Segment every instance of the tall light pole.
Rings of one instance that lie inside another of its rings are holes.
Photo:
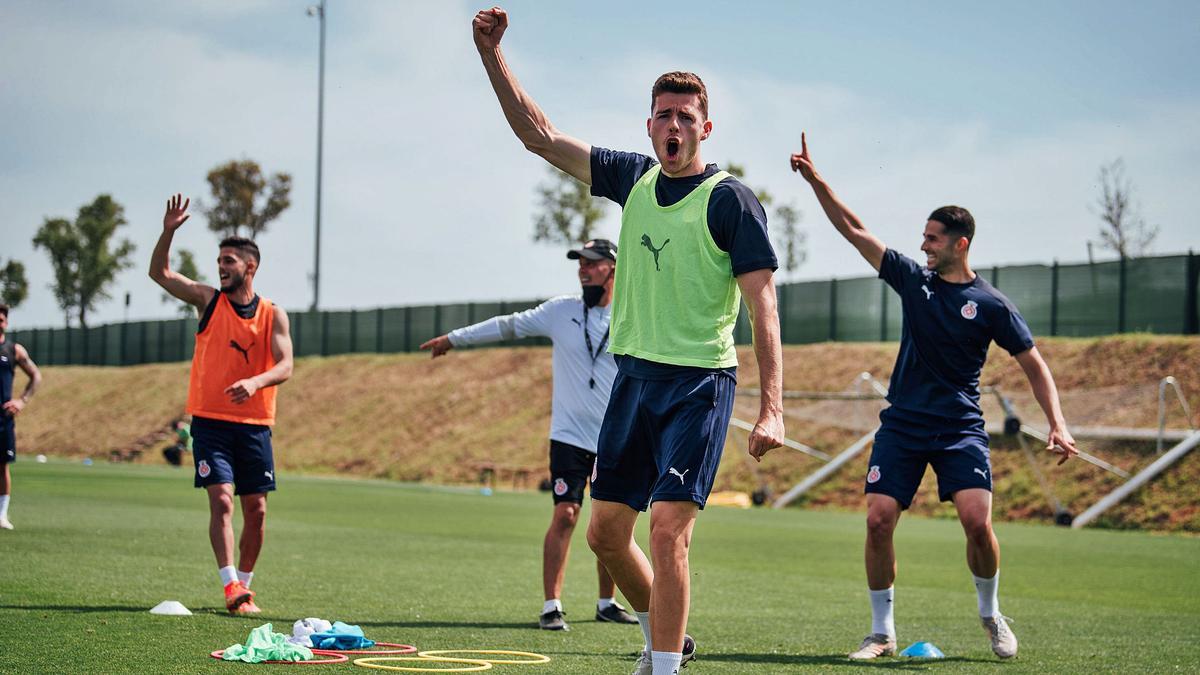
[[[319,302],[320,278],[321,218],[323,134],[323,102],[324,80],[325,46],[325,0],[320,0],[319,4],[307,7],[307,14],[318,18],[320,26],[318,109],[317,149],[316,191],[314,265],[313,276],[313,296],[311,310],[317,310]]]

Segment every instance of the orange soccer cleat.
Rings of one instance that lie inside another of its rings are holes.
[[[235,580],[224,587],[226,609],[231,612],[237,612],[241,607],[247,603],[251,604],[255,594],[247,588],[239,581]]]

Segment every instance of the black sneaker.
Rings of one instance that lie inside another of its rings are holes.
[[[552,610],[541,615],[539,619],[539,627],[544,630],[563,631],[569,630],[569,627],[564,620],[564,612],[559,610]]]
[[[618,603],[614,602],[602,610],[597,609],[595,616],[596,621],[601,622],[609,622],[621,624],[639,624],[637,617],[630,613],[622,606]]]

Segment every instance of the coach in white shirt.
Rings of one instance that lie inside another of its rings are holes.
[[[420,345],[435,358],[454,348],[536,336],[547,337],[553,341],[553,396],[550,438],[550,469],[553,487],[554,514],[543,543],[543,578],[545,602],[538,624],[544,630],[568,630],[560,600],[571,537],[582,509],[583,494],[594,467],[598,436],[617,369],[612,355],[607,350],[617,246],[607,239],[595,239],[566,254],[569,259],[578,260],[582,294],[558,296],[526,311],[498,317],[458,329]],[[614,600],[614,581],[598,560],[599,594],[595,619],[606,622],[636,624],[638,620]]]

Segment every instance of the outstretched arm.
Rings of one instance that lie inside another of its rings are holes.
[[[549,121],[541,109],[523,89],[509,68],[500,49],[500,41],[508,25],[507,13],[499,7],[478,11],[472,23],[474,39],[486,71],[506,119],[513,131],[526,148],[587,185],[591,185],[590,145],[558,131]]]
[[[479,345],[534,336],[550,336],[550,307],[553,301],[548,301],[528,310],[511,314],[494,317],[481,322],[460,328],[429,340],[420,345],[421,350],[431,351],[431,358],[442,356],[455,347]]]
[[[782,358],[779,321],[773,273],[771,269],[761,269],[739,275],[737,280],[751,317],[753,344],[759,370],[761,395],[759,418],[749,438],[749,453],[757,462],[770,450],[781,446],[784,438],[784,425],[782,413]]]
[[[792,154],[790,159],[792,170],[800,173],[810,185],[828,218],[842,236],[849,241],[872,266],[875,270],[879,271],[886,248],[884,243],[868,231],[856,215],[839,200],[815,169],[808,152],[805,134],[802,133],[802,153]]]
[[[198,308],[202,312],[216,293],[214,288],[187,278],[170,268],[170,247],[174,234],[191,215],[186,212],[191,199],[185,200],[179,193],[168,200],[163,220],[163,230],[153,251],[149,272],[151,278],[173,296]]]
[[[16,417],[24,408],[40,386],[42,381],[42,377],[39,369],[29,356],[23,345],[17,344],[14,350],[16,363],[28,377],[25,389],[21,397],[11,399],[3,404],[3,410],[9,417]]]
[[[1047,450],[1062,456],[1058,463],[1061,465],[1077,453],[1074,440],[1067,428],[1061,409],[1057,389],[1050,370],[1035,346],[1014,356],[1027,376],[1036,399],[1046,416],[1049,426]]]
[[[291,377],[293,370],[293,347],[288,316],[282,308],[274,306],[274,316],[271,343],[272,354],[276,362],[271,369],[252,377],[237,381],[225,389],[224,393],[235,403],[243,403],[255,394],[260,389],[281,384]]]

